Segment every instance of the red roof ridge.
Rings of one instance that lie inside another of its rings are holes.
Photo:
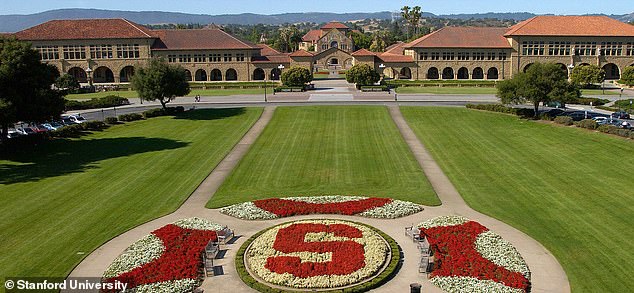
[[[364,48],[363,48],[356,51],[351,54],[353,56],[376,56],[376,53],[370,51]]]
[[[442,28],[437,30],[421,37],[409,43],[408,43],[403,47],[408,48],[409,48],[413,47],[421,42],[426,39],[447,28],[448,27],[444,27]]]
[[[149,35],[148,33],[142,30],[138,27],[137,26],[138,24],[132,22],[124,18],[121,18],[121,20],[125,21],[127,23],[132,26],[136,29],[141,32],[147,36],[151,38],[155,36],[153,36]]]
[[[301,49],[291,53],[290,54],[289,56],[296,57],[310,57],[314,56],[313,54],[305,50]]]
[[[528,24],[537,18],[537,16],[535,16],[533,17],[528,19],[510,27],[508,31],[503,35],[507,36],[510,35],[510,34],[515,32]]]
[[[234,39],[239,42],[248,47],[255,48],[260,48],[253,44],[249,44],[242,40],[241,40],[234,36],[222,30],[218,29],[219,30],[223,33],[228,35],[230,37]]]

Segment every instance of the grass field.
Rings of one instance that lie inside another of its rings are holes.
[[[522,120],[508,115],[463,109],[419,107],[403,107],[404,116],[472,208],[508,223],[525,232],[545,245],[557,258],[565,269],[574,292],[626,292],[634,288],[634,217],[634,142],[577,128],[563,127]]]
[[[479,87],[400,87],[395,91],[402,94],[465,94],[497,94],[497,88]]]
[[[89,253],[108,240],[142,223],[174,211],[185,200],[246,132],[261,114],[262,108],[247,109],[200,110],[177,117],[163,117],[115,126],[103,132],[92,134],[80,139],[54,141],[26,154],[0,157],[0,267],[0,278],[8,276],[31,276],[64,277]]]
[[[207,205],[212,208],[258,199],[277,197],[307,195],[363,195],[395,198],[430,205],[436,205],[440,203],[392,120],[386,108],[382,107],[281,107],[276,110],[275,116],[255,144]]]
[[[197,95],[206,96],[219,96],[242,95],[255,95],[260,94],[264,95],[264,89],[256,88],[252,88],[248,89],[192,89],[190,93],[186,97],[193,97]],[[134,98],[138,98],[137,91],[132,91],[125,90],[123,91],[113,91],[92,93],[82,94],[71,94],[66,96],[66,99],[73,100],[85,100],[95,98],[102,98],[109,95],[115,95],[130,99]],[[273,86],[267,88],[267,93],[272,94],[273,92]]]
[[[609,95],[611,96],[615,95],[619,95],[619,93],[618,91],[614,91],[608,90],[603,91],[600,89],[582,89],[581,91],[584,96],[592,95],[593,96],[605,96]]]

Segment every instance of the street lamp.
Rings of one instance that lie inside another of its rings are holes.
[[[92,85],[92,73],[93,71],[89,66],[85,71],[87,75],[88,82],[90,87],[92,87],[93,83]]]
[[[266,104],[267,101],[267,81],[266,74],[265,72],[264,85],[264,100]]]
[[[575,67],[574,64],[570,64],[569,66],[568,64],[569,74],[569,79],[573,78],[572,77],[572,72]]]

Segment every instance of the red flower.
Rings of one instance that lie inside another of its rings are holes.
[[[151,233],[162,240],[165,250],[163,254],[159,258],[113,278],[107,279],[106,282],[111,282],[118,281],[128,284],[128,289],[137,287],[142,285],[175,280],[186,279],[198,279],[201,275],[201,270],[203,265],[201,255],[209,241],[217,241],[217,232],[215,231],[184,229],[172,224],[169,224]]]
[[[272,199],[258,200],[253,202],[257,207],[272,213],[280,217],[286,217],[298,215],[317,214],[335,214],[352,215],[360,213],[370,209],[380,207],[392,202],[392,199],[378,198],[368,198],[368,199],[348,201],[335,203],[310,203],[298,201],[282,199]]]
[[[436,262],[440,264],[432,273],[432,277],[454,277],[458,276],[465,277],[473,277],[482,280],[491,280],[505,285],[509,287],[526,290],[530,283],[528,279],[519,272],[513,272],[486,259],[476,249],[475,242],[479,234],[489,230],[477,222],[470,221],[461,225],[451,226],[444,226],[429,228],[421,228],[421,237],[426,236],[435,254]]]

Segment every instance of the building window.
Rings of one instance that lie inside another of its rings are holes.
[[[576,42],[575,45],[575,55],[584,56],[591,56],[596,55],[596,46],[597,48],[596,42]]]
[[[525,55],[531,56],[532,55],[544,55],[545,51],[545,43],[542,41],[526,41],[522,43],[522,54]]]
[[[608,56],[621,56],[622,54],[622,42],[602,42],[601,45],[601,55]]]
[[[189,54],[183,54],[178,56],[178,59],[180,63],[191,63],[191,55]]]
[[[426,52],[422,52],[424,53],[420,53],[420,60],[428,60],[428,53]]]
[[[498,55],[498,60],[507,60],[507,53],[505,52],[499,52]]]
[[[485,53],[483,52],[477,52],[473,53],[473,60],[482,61],[480,60],[485,60]]]
[[[58,60],[59,58],[59,54],[58,47],[56,46],[39,46],[35,48],[39,51],[40,55],[40,60]]]
[[[206,62],[206,55],[204,54],[194,54],[193,57],[193,62],[198,63],[202,63]]]
[[[328,49],[328,45],[326,44],[322,44],[322,50],[327,50]]]
[[[634,56],[634,43],[628,43],[627,46],[626,51],[626,55],[629,56]]]
[[[210,56],[211,62],[221,62],[221,54],[211,54]]]
[[[571,49],[570,51],[571,46],[571,42],[555,42],[551,41],[550,43],[549,41],[549,48],[548,55],[555,56],[566,56],[570,55]]]
[[[455,58],[455,53],[453,52],[443,52],[442,55],[442,60],[454,60]]]
[[[348,50],[348,46],[345,44],[341,44],[340,47],[341,50]]]
[[[140,52],[139,45],[137,44],[132,45],[126,44],[118,44],[117,47],[117,58],[128,59],[139,58],[140,56]]]
[[[495,52],[487,52],[487,60],[494,60],[496,59],[496,55]]]
[[[432,52],[431,55],[431,60],[440,60],[440,53],[438,52]]]
[[[239,53],[237,54],[236,55],[236,61],[243,62],[245,61],[245,54],[243,53]]]
[[[177,55],[168,55],[168,61],[169,63],[173,63],[177,62],[178,58],[177,60]]]
[[[232,54],[224,54],[224,62],[231,62],[232,60]]]
[[[458,52],[457,55],[457,60],[466,61],[466,60],[470,60],[470,54],[466,52]]]
[[[113,58],[113,52],[112,45],[90,45],[90,55],[92,59],[109,59]]]
[[[69,60],[77,60],[86,59],[86,55],[85,48],[84,46],[65,46],[63,47],[64,55],[64,59]]]

